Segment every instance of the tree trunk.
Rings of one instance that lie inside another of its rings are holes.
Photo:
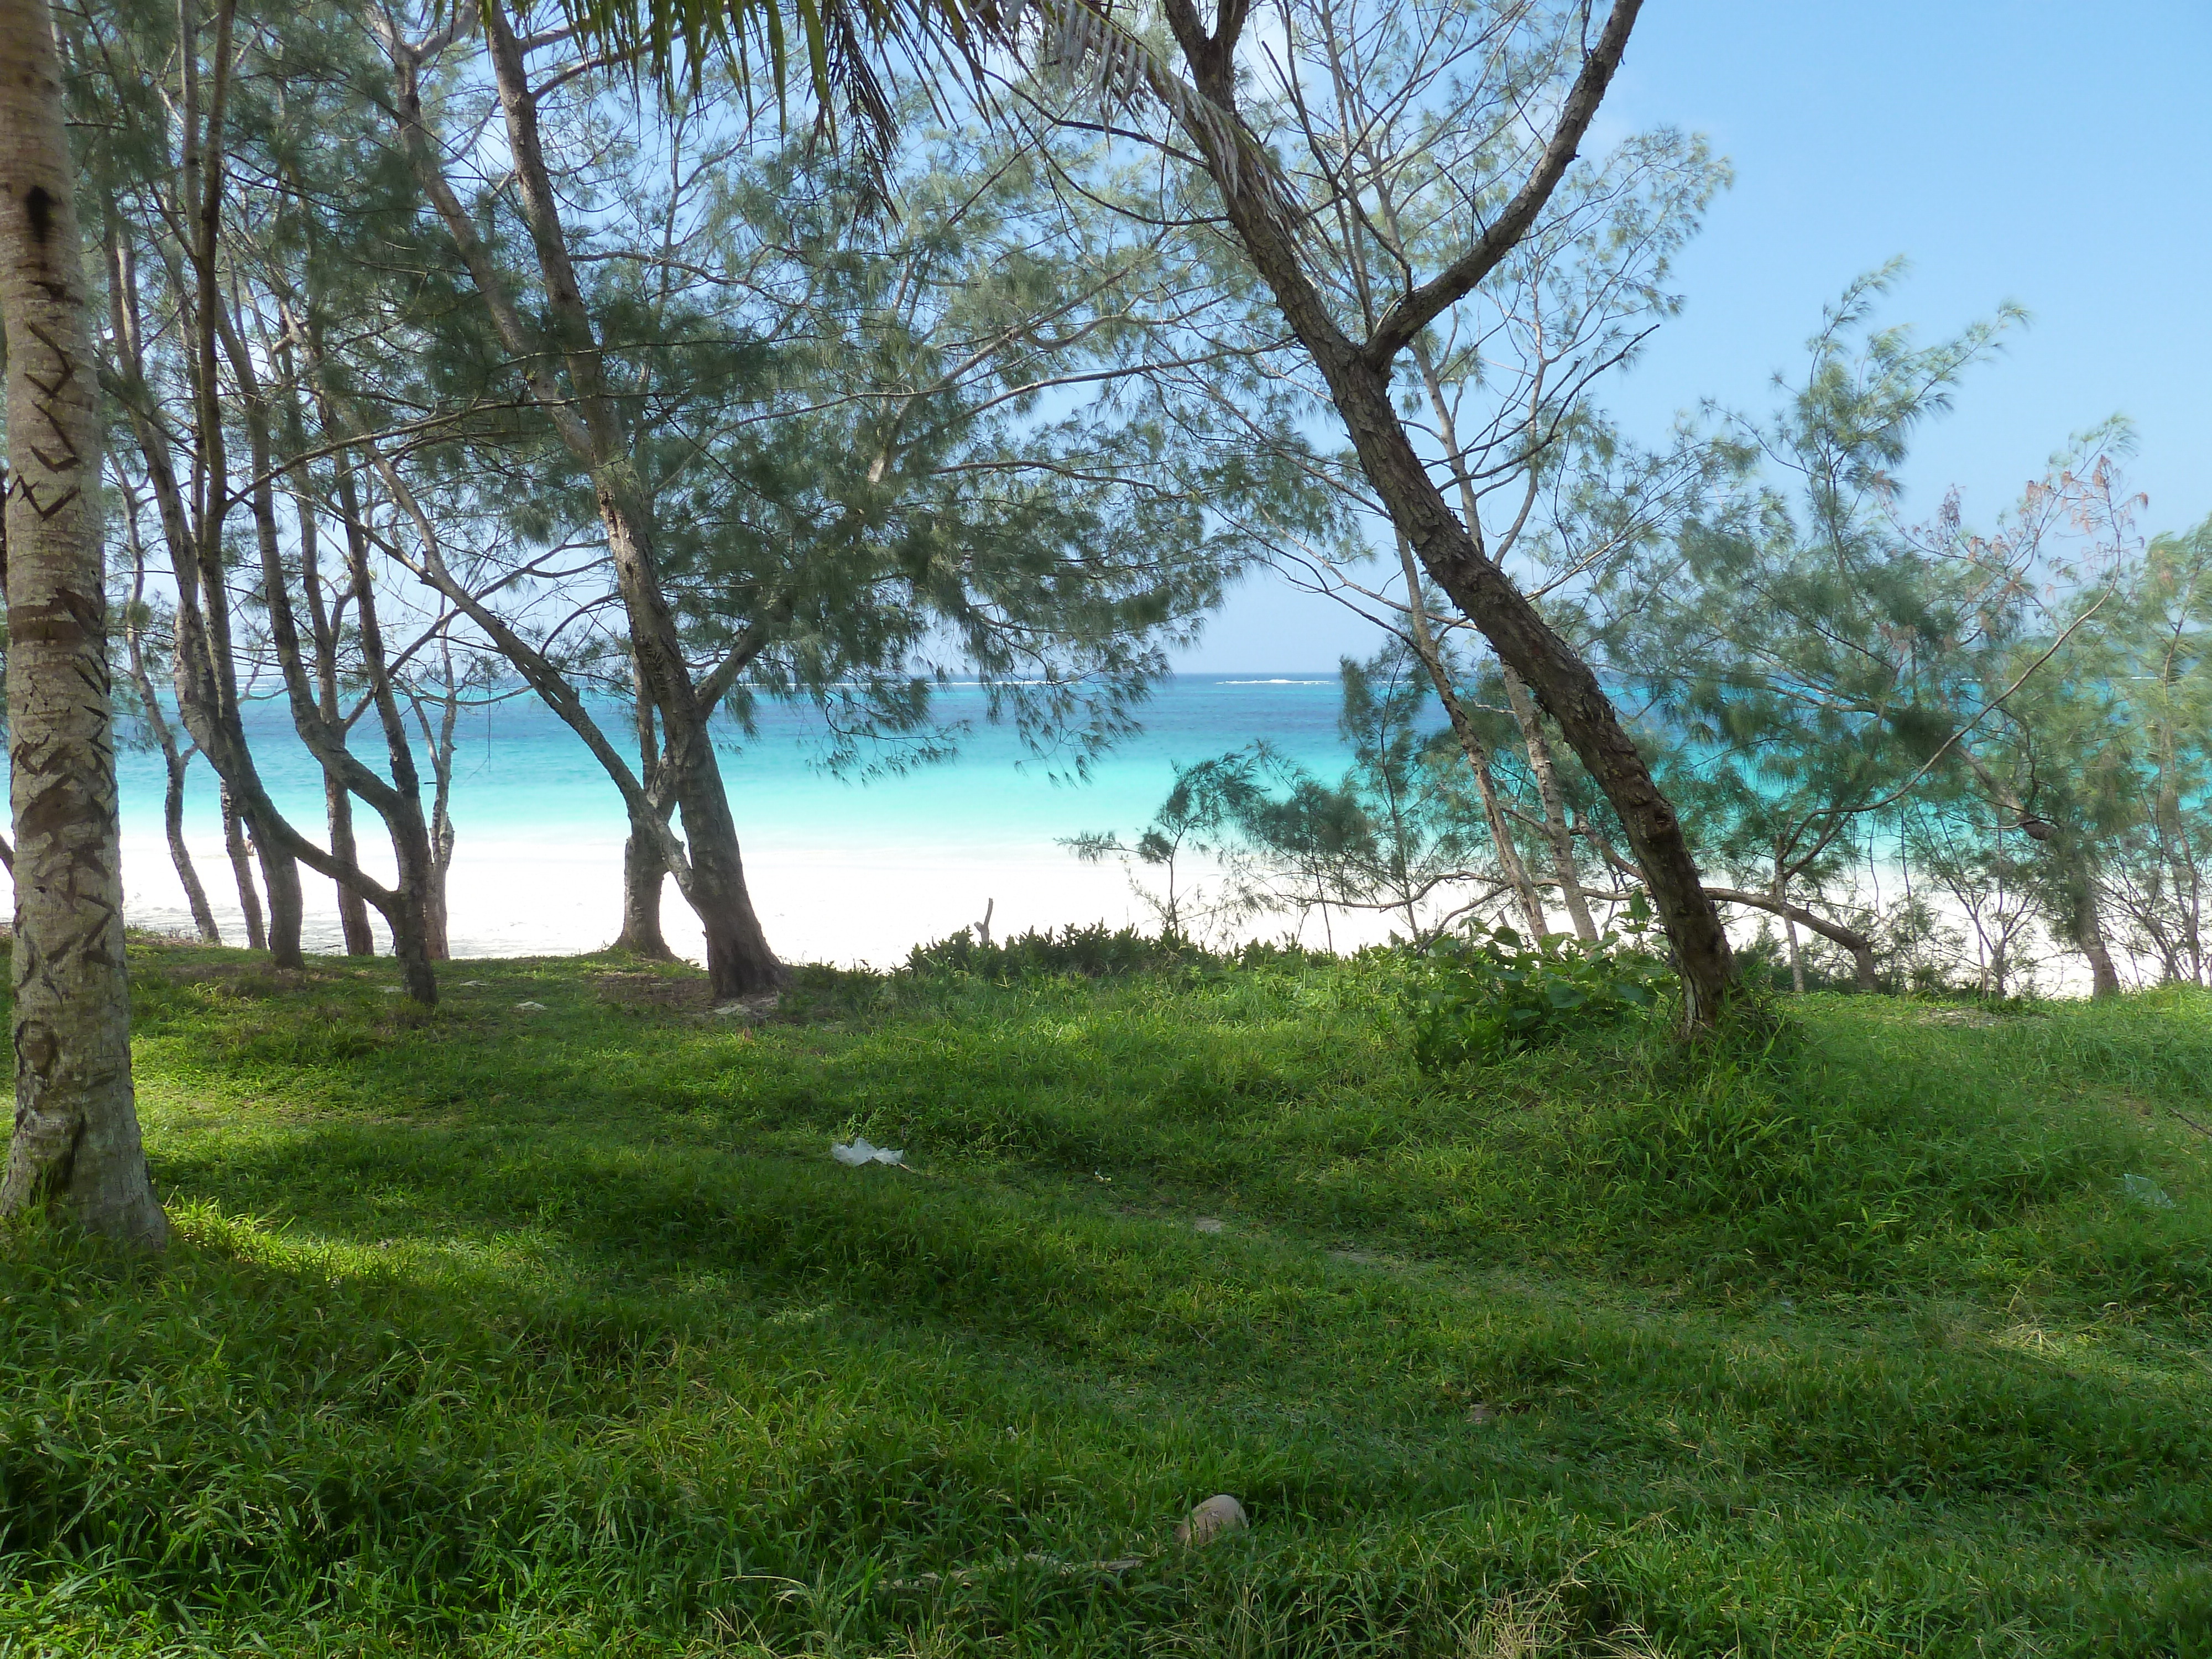
[[[676,959],[665,940],[661,921],[662,894],[668,866],[653,826],[634,819],[624,846],[622,925],[614,948],[647,959],[669,961]],[[632,657],[634,711],[641,761],[641,772],[649,799],[659,799],[657,786],[660,773],[653,705],[640,665]]]
[[[303,943],[304,902],[297,859],[257,818],[275,817],[275,808],[264,799],[245,816],[259,864],[268,904],[268,947],[271,967],[286,969],[304,969]]]
[[[124,631],[128,670],[165,766],[165,830],[171,857],[184,890],[200,943],[219,946],[221,936],[183,831],[186,780],[192,750],[180,750],[174,731],[163,714],[146,661],[141,621],[146,572],[144,544],[138,532],[139,501],[126,483],[124,489],[125,540],[131,561],[132,580]]]
[[[2087,959],[2093,975],[2093,999],[2118,996],[2122,988],[2103,927],[2095,872],[2090,851],[2072,827],[2044,818],[2030,810],[2018,791],[1996,775],[1970,746],[1962,744],[1959,752],[1995,804],[2014,817],[2019,830],[2042,848],[2054,866],[2063,911],[2058,919],[2063,933]]]
[[[1510,821],[1497,795],[1490,751],[1468,715],[1430,626],[1419,572],[1409,544],[1402,535],[1397,538],[1402,568],[1408,589],[1410,635],[1413,646],[1444,708],[1453,734],[1475,778],[1480,799],[1503,872],[1534,939],[1540,939],[1549,930],[1541,899],[1513,836]]]
[[[1807,989],[1807,981],[1793,910],[1788,900],[1788,877],[1778,850],[1772,887],[1776,914],[1781,916],[1784,923],[1788,958],[1794,994],[1803,995]]]
[[[1737,903],[1778,915],[1787,922],[1801,926],[1841,945],[1853,955],[1856,986],[1863,992],[1875,992],[1881,989],[1875,943],[1871,938],[1799,905],[1764,894],[1724,888],[1707,887],[1708,896],[1719,902]]]
[[[324,772],[326,816],[332,857],[343,865],[358,864],[358,850],[354,829],[351,797],[341,776],[328,768]],[[376,945],[365,899],[343,883],[337,883],[336,890],[343,949],[348,957],[374,957]]]
[[[667,873],[666,864],[648,830],[635,826],[624,842],[622,930],[614,948],[646,959],[667,961],[675,959],[662,932],[661,912],[663,886]]]
[[[14,1131],[0,1187],[0,1213],[51,1202],[90,1231],[150,1249],[166,1244],[168,1223],[152,1190],[135,1111],[101,537],[98,518],[100,432],[94,357],[56,46],[46,0],[0,0],[0,324],[5,325],[8,468],[4,500],[5,595],[9,639],[6,665],[15,884],[12,1028],[16,1081]]]
[[[2061,865],[2068,913],[2065,919],[2069,936],[2089,963],[2093,977],[2092,997],[2100,1000],[2118,996],[2123,988],[2102,924],[2100,903],[2094,872],[2085,854],[2067,832],[2059,831],[2053,838]]]
[[[432,961],[451,959],[448,903],[448,879],[457,834],[451,815],[451,798],[459,701],[453,678],[450,641],[441,638],[445,683],[441,721],[436,735],[431,735],[426,720],[422,721],[433,768],[433,804],[428,829],[430,864],[426,874],[424,904],[426,943]]]
[[[203,945],[219,945],[222,940],[185,840],[184,831],[184,811],[189,756],[178,754],[172,742],[165,754],[166,779],[164,811],[167,838],[173,864],[184,888],[198,939]]]
[[[1392,308],[1363,345],[1347,338],[1306,271],[1258,142],[1238,120],[1226,131],[1190,104],[1177,108],[1186,134],[1204,157],[1238,240],[1325,382],[1370,483],[1428,572],[1556,722],[1623,824],[1684,982],[1686,1024],[1693,1030],[1712,1027],[1738,981],[1731,948],[1675,813],[1590,669],[1503,572],[1489,562],[1445,501],[1395,410],[1390,363],[1419,328],[1502,261],[1530,225],[1571,161],[1624,50],[1638,0],[1618,0],[1568,99],[1538,172],[1443,278]],[[1192,0],[1166,0],[1166,18],[1204,96],[1224,113],[1236,111],[1235,36],[1247,16],[1243,8],[1221,8],[1218,32],[1208,33]]]
[[[574,415],[555,422],[565,442],[590,469],[638,670],[663,725],[663,763],[689,847],[690,878],[683,890],[703,924],[711,990],[718,1001],[780,988],[787,976],[766,940],[746,889],[739,844],[708,726],[713,709],[701,702],[659,572],[649,502],[629,457],[605,384],[599,350],[568,249],[540,141],[537,107],[516,40],[500,5],[483,9],[486,35],[513,156],[517,198],[536,252],[551,331],[569,377]]]
[[[267,935],[251,856],[234,792],[228,780],[220,780],[219,796],[226,848],[240,897],[250,949],[259,951],[267,949]]]
[[[307,605],[317,700],[325,722],[335,730],[343,717],[338,683],[340,634],[346,597],[342,592],[334,605],[325,597],[321,570],[319,516],[313,506],[313,481],[310,466],[295,461],[293,470],[301,592]],[[339,769],[325,767],[324,781],[328,837],[333,859],[343,866],[358,866],[351,794]],[[376,948],[365,897],[348,883],[334,884],[343,948],[349,957],[373,957]],[[308,448],[297,398],[286,401],[286,429],[289,446],[296,456]]]
[[[1523,680],[1509,665],[1502,671],[1509,704],[1521,732],[1538,792],[1547,837],[1551,846],[1555,878],[1578,939],[1586,945],[1595,945],[1599,936],[1579,877],[1579,870],[1553,757]]]

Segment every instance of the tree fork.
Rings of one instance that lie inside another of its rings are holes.
[[[1362,345],[1346,336],[1306,272],[1275,191],[1265,151],[1236,114],[1235,46],[1247,9],[1223,7],[1218,32],[1208,33],[1191,0],[1166,0],[1166,19],[1201,93],[1229,120],[1219,125],[1183,103],[1176,111],[1218,191],[1232,227],[1290,327],[1322,374],[1368,478],[1425,569],[1536,696],[1621,819],[1684,981],[1686,1024],[1693,1030],[1711,1027],[1738,983],[1734,957],[1717,908],[1705,890],[1679,819],[1591,671],[1509,578],[1486,559],[1443,497],[1399,419],[1391,395],[1391,365],[1397,353],[1497,267],[1527,233],[1566,169],[1620,63],[1641,0],[1618,0],[1565,99],[1545,155],[1522,188],[1473,246],[1430,283],[1412,289],[1390,307]]]

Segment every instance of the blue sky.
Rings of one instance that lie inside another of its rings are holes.
[[[1604,137],[1665,123],[1706,134],[1736,178],[1679,264],[1677,286],[1687,302],[1607,399],[1629,428],[1657,436],[1675,412],[1709,397],[1738,408],[1764,409],[1774,371],[1796,368],[1822,308],[1852,277],[1902,253],[1913,266],[1883,313],[1936,337],[2014,300],[2033,317],[1996,362],[1974,373],[1951,416],[1923,432],[1907,475],[1915,503],[1931,507],[1955,483],[1972,520],[1992,519],[2070,434],[2118,412],[2136,422],[2141,447],[2128,478],[2149,496],[2146,529],[2185,528],[2212,514],[2212,4],[2204,0],[2112,0],[2095,7],[2028,0],[1861,0],[1826,7],[1749,0],[1649,0],[1603,115]],[[1240,591],[1180,665],[1202,672],[1318,668],[1368,646],[1367,629],[1328,603],[1258,577]]]

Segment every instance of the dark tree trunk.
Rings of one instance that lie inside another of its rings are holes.
[[[1396,411],[1391,362],[1416,333],[1503,261],[1532,224],[1571,159],[1624,50],[1638,0],[1619,0],[1562,111],[1538,173],[1446,275],[1391,307],[1364,345],[1342,331],[1310,276],[1272,189],[1270,171],[1241,120],[1227,135],[1190,107],[1182,111],[1185,131],[1205,158],[1235,231],[1289,325],[1324,379],[1369,482],[1426,570],[1556,723],[1621,821],[1683,980],[1686,1023],[1693,1030],[1711,1027],[1737,983],[1737,971],[1725,930],[1702,882],[1678,817],[1590,669],[1504,573],[1486,559],[1444,499]],[[1192,0],[1167,0],[1167,20],[1203,94],[1224,112],[1236,110],[1234,49],[1246,12],[1224,8],[1220,33],[1208,33]]]

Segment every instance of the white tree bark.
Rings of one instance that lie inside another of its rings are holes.
[[[0,316],[6,335],[9,468],[5,500],[9,728],[12,811],[16,839],[13,1019],[16,1106],[0,1213],[49,1202],[91,1231],[158,1249],[168,1231],[147,1172],[133,1100],[101,542],[98,514],[99,433],[94,362],[59,70],[47,0],[0,0]]]

